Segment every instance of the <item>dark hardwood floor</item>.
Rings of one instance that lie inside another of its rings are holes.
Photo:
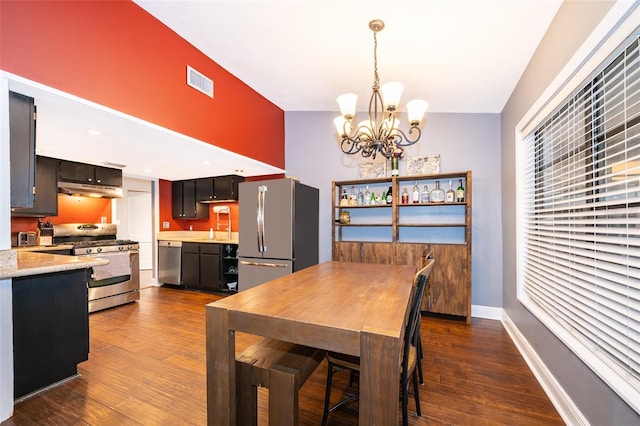
[[[141,291],[141,301],[90,315],[90,358],[79,366],[80,376],[16,404],[14,416],[1,425],[206,425],[205,336],[205,305],[221,296],[166,288],[148,288]],[[425,383],[420,390],[423,417],[415,417],[414,405],[410,397],[410,425],[555,425],[563,422],[517,351],[500,322],[473,318],[471,326],[453,321],[424,317],[422,323]],[[321,420],[326,376],[326,362],[323,362],[300,390],[300,424],[317,425]],[[329,425],[357,425],[357,403],[329,416]],[[267,424],[266,417],[268,391],[261,389],[259,393],[260,424]],[[255,336],[238,334],[237,349],[241,350],[256,340]],[[337,398],[340,389],[347,389],[347,374],[336,378],[333,397]]]

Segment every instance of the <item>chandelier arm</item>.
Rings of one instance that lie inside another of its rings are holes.
[[[409,129],[408,134],[412,134],[415,130],[417,133],[415,139],[410,139],[405,132],[400,129],[395,129],[396,135],[394,135],[394,142],[397,146],[402,147],[409,146],[415,144],[419,140],[421,136],[421,132],[420,128],[416,126],[413,126]]]

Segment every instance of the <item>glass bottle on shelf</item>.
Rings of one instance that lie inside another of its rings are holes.
[[[422,203],[426,204],[430,202],[430,190],[429,192],[428,187],[425,183],[423,191],[421,193],[421,203]]]
[[[459,202],[465,202],[465,197],[464,188],[462,184],[462,180],[460,178],[459,180],[459,184],[456,191],[456,201]]]
[[[392,186],[389,186],[389,188],[386,194],[386,204],[392,204],[393,200]]]
[[[371,203],[371,193],[370,193],[368,185],[367,184],[364,194],[364,204],[366,205],[370,205]]]
[[[401,195],[401,203],[404,204],[408,204],[409,202],[409,195],[406,187],[405,186]]]
[[[351,191],[349,195],[348,204],[351,206],[356,205],[357,203],[356,197],[355,188],[353,185],[351,188]]]
[[[342,192],[340,198],[340,206],[347,206],[348,204],[348,198],[347,189],[343,187]]]
[[[412,203],[416,204],[420,202],[420,192],[419,188],[418,183],[419,182],[415,181],[412,192]]]
[[[371,194],[370,204],[373,205],[377,204],[376,203],[376,197],[375,192],[372,191]]]
[[[360,206],[364,204],[364,195],[362,191],[362,189],[360,186],[357,196],[357,205]]]
[[[375,195],[375,204],[381,204],[382,200],[381,192],[379,191],[377,191]]]
[[[449,184],[449,188],[446,193],[446,202],[454,202],[455,198],[455,193],[452,188],[452,182],[450,179]]]
[[[445,192],[444,190],[440,188],[440,182],[436,180],[435,187],[431,192],[430,195],[431,202],[434,203],[443,203],[445,200]]]

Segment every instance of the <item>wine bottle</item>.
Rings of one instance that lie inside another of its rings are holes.
[[[392,186],[389,186],[389,188],[386,194],[386,204],[392,204],[393,199]]]
[[[462,180],[460,178],[458,187],[456,191],[456,201],[459,202],[465,202],[465,192],[464,188],[462,184]]]
[[[407,190],[406,186],[403,190],[401,197],[401,203],[404,204],[408,204],[409,202],[409,195],[407,191]]]

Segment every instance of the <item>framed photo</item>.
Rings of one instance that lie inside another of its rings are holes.
[[[386,177],[386,171],[387,163],[385,159],[381,161],[376,161],[362,162],[360,166],[360,178],[363,179],[379,178]]]
[[[420,157],[407,157],[407,175],[411,176],[416,175],[423,175],[440,174],[440,154],[435,154],[437,155],[432,155]]]

